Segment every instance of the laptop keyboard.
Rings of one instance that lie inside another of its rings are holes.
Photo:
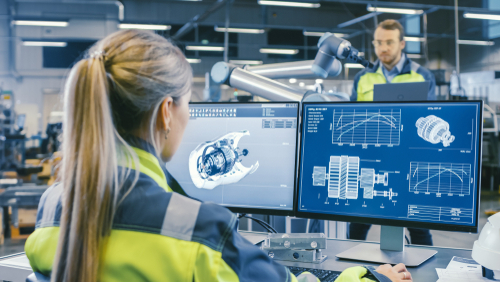
[[[297,267],[293,267],[287,266],[290,271],[291,272],[296,276],[300,275],[303,272],[309,272],[319,278],[321,282],[333,282],[337,279],[336,278],[342,273],[337,271],[324,270],[308,268]]]

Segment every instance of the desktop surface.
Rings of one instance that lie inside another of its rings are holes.
[[[189,196],[205,201],[215,202],[231,209],[236,212],[277,214],[293,214],[294,189],[296,177],[297,135],[298,103],[192,103],[190,107],[190,118],[181,144],[172,160],[166,164],[167,168]]]
[[[300,156],[297,207],[297,216],[398,226],[474,232],[477,228],[479,185],[482,104],[478,101],[464,102],[360,103],[303,103],[303,116],[302,140]]]

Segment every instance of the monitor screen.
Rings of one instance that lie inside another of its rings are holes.
[[[303,120],[300,155],[297,203],[297,215],[334,220],[431,229],[477,232],[478,204],[480,181],[480,166],[482,134],[482,101],[458,101],[452,102],[308,103],[304,103],[302,114]]]
[[[294,194],[297,154],[297,127],[299,103],[192,103],[190,107],[190,118],[181,144],[171,161],[167,163],[167,168],[189,196],[205,201],[214,202],[227,207],[236,212],[293,215]]]

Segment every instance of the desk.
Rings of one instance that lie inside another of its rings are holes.
[[[438,278],[435,268],[446,268],[452,257],[455,256],[471,258],[471,250],[463,249],[432,247],[409,246],[408,248],[426,248],[439,251],[436,255],[417,268],[409,268],[415,282],[436,282]],[[327,239],[327,249],[322,253],[328,255],[328,259],[324,262],[320,264],[290,262],[280,261],[283,265],[290,266],[324,269],[338,271],[342,271],[350,267],[361,265],[370,265],[377,266],[376,264],[336,259],[335,255],[356,245],[361,241],[336,239]],[[5,280],[15,282],[24,282],[27,276],[32,273],[29,263],[24,253],[13,255],[0,258],[0,281]],[[266,233],[248,232],[241,232],[244,237],[255,239],[260,238],[265,239]]]
[[[406,248],[422,248],[436,250],[438,253],[418,267],[414,268],[407,268],[412,275],[414,282],[434,282],[438,280],[438,277],[435,268],[446,268],[453,256],[468,258],[471,258],[471,254],[472,250],[464,249],[459,249],[439,247],[417,246],[409,246]],[[368,265],[377,266],[377,264],[365,262],[344,260],[338,259],[335,255],[355,246],[361,242],[366,243],[365,241],[338,239],[327,239],[327,249],[322,252],[324,255],[328,255],[328,259],[324,262],[319,264],[280,261],[280,263],[286,266],[313,268],[338,271],[342,271],[350,267],[362,265]],[[249,232],[239,231],[245,237],[249,237],[249,239],[255,240],[260,237],[263,239],[266,237],[266,233]],[[373,244],[379,244],[374,242]]]

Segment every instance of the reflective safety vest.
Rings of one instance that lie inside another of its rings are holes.
[[[288,269],[269,258],[267,254],[241,236],[237,231],[238,221],[237,216],[224,207],[211,203],[204,203],[182,195],[183,190],[154,155],[152,146],[141,140],[134,149],[139,158],[139,178],[135,186],[117,209],[111,232],[104,244],[99,271],[99,281],[113,282],[118,281],[183,281],[187,282],[210,281],[291,281],[296,282],[319,281],[315,276],[301,275],[298,280]],[[42,196],[38,209],[36,229],[29,237],[25,246],[25,251],[33,271],[49,276],[51,272],[59,236],[59,225],[62,211],[61,198],[63,187],[58,183],[50,187]],[[367,269],[359,266],[357,271],[350,270],[341,275],[345,281],[353,282],[362,281],[389,281],[379,274],[379,279],[363,280],[362,276],[367,273]]]
[[[351,101],[373,101],[373,90],[375,84],[385,84],[387,81],[384,75],[380,61],[377,60],[374,67],[370,69],[365,68],[355,76],[351,97]],[[390,83],[421,82],[426,81],[430,82],[427,100],[436,100],[435,88],[436,84],[434,75],[428,70],[405,56],[406,58],[401,73],[394,77]]]

